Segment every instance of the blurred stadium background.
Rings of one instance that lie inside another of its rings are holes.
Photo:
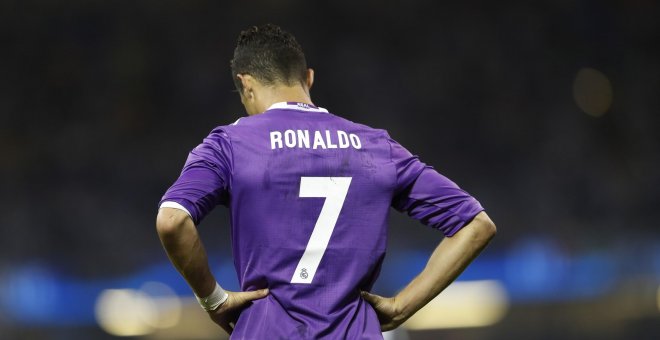
[[[234,1],[5,1],[0,2],[0,237],[0,339],[112,339],[123,336],[144,339],[211,339],[225,336],[204,315],[162,251],[154,227],[157,200],[179,172],[187,153],[215,126],[232,122],[244,113],[229,75],[228,65],[238,32],[248,26],[272,21],[297,35],[317,76],[313,94],[315,103],[349,119],[389,130],[392,136],[480,199],[500,229],[495,241],[444,295],[388,339],[659,339],[660,331],[660,5],[652,0],[610,1],[358,1],[339,0],[324,2],[289,0]],[[395,212],[392,217],[389,251],[375,292],[392,295],[419,271],[441,235]],[[230,289],[238,288],[228,245],[227,212],[219,208],[200,227],[221,283]]]

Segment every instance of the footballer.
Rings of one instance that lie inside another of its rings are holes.
[[[449,179],[421,161],[389,136],[387,132],[344,119],[313,103],[309,94],[315,79],[313,70],[308,68],[302,48],[291,34],[274,25],[269,24],[250,28],[240,33],[231,63],[231,73],[242,102],[248,115],[231,124],[216,127],[201,143],[190,152],[180,175],[162,197],[157,218],[157,231],[168,257],[190,286],[202,307],[234,339],[382,339],[382,332],[396,328],[437,295],[454,280],[490,241],[497,230],[479,202]],[[370,293],[386,253],[388,215],[391,206],[441,233],[444,237],[430,257],[424,270],[394,297],[385,297]],[[241,292],[224,291],[211,272],[205,250],[196,228],[208,213],[220,204],[230,210],[231,245]]]

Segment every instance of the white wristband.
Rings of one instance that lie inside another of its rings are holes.
[[[220,306],[226,301],[229,296],[227,292],[221,288],[219,284],[216,281],[216,285],[212,293],[208,296],[204,298],[201,298],[196,295],[195,296],[202,308],[206,311],[212,311],[216,309]]]

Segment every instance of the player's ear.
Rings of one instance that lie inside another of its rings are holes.
[[[312,68],[308,68],[306,72],[306,84],[308,89],[311,89],[313,85],[314,81],[314,71]]]
[[[248,74],[237,74],[236,76],[239,80],[241,84],[242,90],[241,96],[247,99],[251,99],[252,96],[253,98],[253,93],[254,81],[253,77]]]

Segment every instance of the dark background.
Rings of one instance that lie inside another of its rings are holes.
[[[445,337],[501,338],[513,334],[530,338],[651,337],[660,335],[659,293],[660,277],[660,135],[660,7],[656,1],[468,1],[445,3],[433,1],[147,1],[2,1],[0,5],[0,285],[5,291],[0,299],[0,331],[16,338],[65,338],[75,333],[82,338],[98,338],[105,334],[85,318],[61,322],[44,312],[16,314],[17,286],[40,286],[39,279],[61,282],[113,282],[167,261],[154,230],[157,202],[179,173],[186,156],[214,126],[231,123],[244,114],[228,70],[237,34],[250,25],[273,22],[292,32],[305,49],[309,66],[317,71],[312,101],[343,117],[389,131],[394,138],[479,199],[498,226],[498,235],[471,276],[485,279],[498,268],[514,283],[506,285],[512,300],[511,312],[500,324],[478,331],[437,331]],[[439,242],[441,235],[393,213],[389,253],[378,289],[389,294],[401,287],[399,282],[388,284],[388,268],[397,267],[396,257],[411,249],[427,253]],[[612,103],[604,114],[586,114],[576,102],[576,76],[584,69],[595,69],[607,78]],[[229,254],[227,213],[221,207],[199,226],[213,256],[226,259]],[[575,311],[598,326],[584,327],[561,316]],[[545,268],[545,274],[520,283],[529,268]],[[616,298],[635,311],[616,317],[623,308],[606,302]],[[574,273],[580,274],[583,294],[572,291]],[[592,311],[611,308],[610,318],[597,319]],[[566,277],[546,290],[540,289],[550,277]],[[607,280],[607,286],[591,291],[592,280]],[[35,302],[44,303],[40,294],[26,294]],[[536,256],[538,261],[514,262]],[[423,262],[409,265],[421,269]]]

